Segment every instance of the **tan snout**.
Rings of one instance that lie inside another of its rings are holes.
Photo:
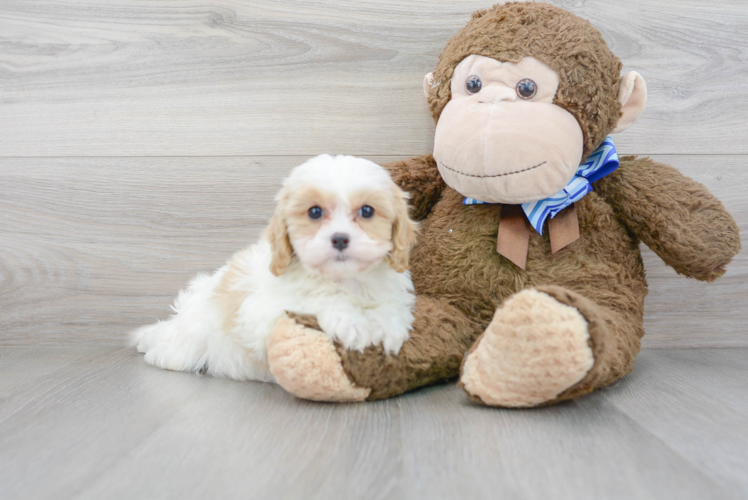
[[[494,85],[482,90],[480,94],[475,96],[474,97],[479,104],[497,104],[501,102],[512,102],[517,100],[517,95],[515,89],[505,86]]]
[[[488,202],[516,204],[539,200],[557,194],[571,180],[581,161],[583,139],[582,131],[574,117],[564,109],[551,103],[536,102],[532,104],[519,100],[511,88],[496,86],[473,96],[450,101],[444,109],[436,128],[434,154],[441,174],[447,184],[463,195]]]

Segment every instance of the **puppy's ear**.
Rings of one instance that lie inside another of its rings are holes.
[[[393,249],[390,256],[390,266],[397,272],[403,272],[409,269],[409,258],[410,252],[416,242],[417,230],[417,226],[415,222],[410,219],[408,204],[409,195],[397,186],[393,184],[393,192],[395,200],[395,218],[392,231],[392,237]]]
[[[267,228],[265,234],[271,246],[271,257],[270,270],[273,275],[278,276],[282,275],[287,269],[291,261],[293,250],[287,231],[287,225],[285,219],[285,209],[287,202],[287,195],[281,192],[275,211]]]

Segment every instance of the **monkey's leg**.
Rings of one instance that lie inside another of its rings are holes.
[[[416,302],[414,323],[409,338],[403,345],[398,355],[386,354],[381,346],[372,346],[361,352],[347,350],[329,340],[318,328],[314,319],[307,317],[291,317],[281,320],[270,338],[268,352],[270,370],[282,387],[298,397],[323,401],[358,401],[388,398],[422,386],[433,384],[457,377],[464,355],[483,329],[469,320],[458,310],[444,301],[419,295]]]
[[[634,359],[640,348],[640,337],[643,332],[640,315],[623,313],[597,304],[579,294],[559,286],[543,286],[521,291],[506,300],[496,312],[493,320],[481,337],[477,340],[464,360],[461,372],[460,386],[473,398],[489,406],[514,407],[531,407],[572,399],[613,383],[631,371]]]

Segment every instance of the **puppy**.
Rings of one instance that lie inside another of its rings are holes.
[[[173,307],[175,314],[167,320],[138,329],[133,334],[134,342],[148,364],[171,370],[200,372],[240,380],[274,381],[267,363],[267,341],[276,323],[287,311],[315,315],[322,330],[347,348],[358,350],[381,342],[387,351],[397,353],[408,337],[415,298],[408,268],[409,253],[415,242],[416,226],[408,217],[407,194],[393,183],[387,171],[375,163],[355,157],[320,155],[295,168],[285,180],[276,197],[277,207],[263,238],[256,244],[234,255],[231,260],[212,275],[199,275],[179,295]]]

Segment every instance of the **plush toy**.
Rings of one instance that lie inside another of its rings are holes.
[[[474,13],[471,21],[448,42],[433,73],[425,77],[424,88],[436,126],[434,154],[387,165],[395,181],[411,194],[412,216],[421,221],[420,240],[411,257],[411,271],[417,294],[413,330],[397,356],[385,354],[381,347],[371,347],[362,352],[344,350],[319,332],[314,318],[288,316],[277,325],[269,344],[269,367],[282,387],[302,398],[333,401],[377,400],[459,377],[459,385],[475,400],[490,406],[531,407],[572,399],[613,383],[631,371],[643,333],[643,307],[647,286],[638,242],[643,241],[680,274],[708,282],[717,279],[741,246],[737,226],[720,202],[701,185],[670,167],[645,158],[618,157],[609,134],[622,131],[635,122],[645,106],[647,85],[634,71],[621,77],[621,63],[590,23],[560,8],[540,3],[510,3]]]

